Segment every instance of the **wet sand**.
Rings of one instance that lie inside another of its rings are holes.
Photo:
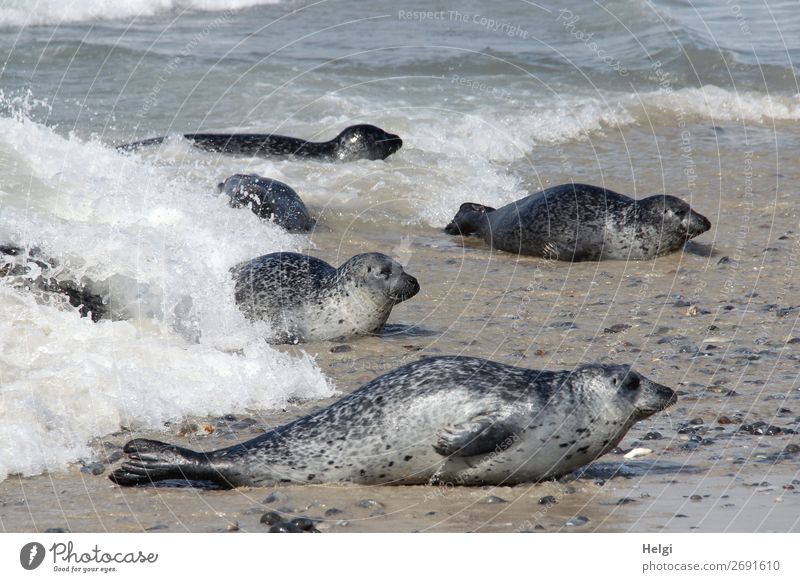
[[[650,261],[571,264],[490,251],[480,240],[449,237],[438,229],[398,224],[381,204],[372,209],[366,192],[362,216],[337,216],[328,209],[320,218],[327,227],[314,234],[312,254],[337,264],[357,252],[381,251],[396,257],[421,281],[421,294],[396,308],[383,336],[278,348],[312,354],[343,394],[386,371],[423,356],[451,354],[479,356],[530,368],[566,369],[585,362],[629,363],[645,375],[680,392],[678,405],[635,426],[620,444],[621,451],[603,456],[585,474],[557,482],[493,488],[437,487],[286,486],[219,491],[172,487],[121,489],[107,481],[110,466],[95,467],[104,473],[95,476],[77,465],[67,472],[26,478],[12,476],[0,484],[0,525],[7,533],[61,528],[71,531],[267,531],[258,519],[269,508],[319,519],[321,531],[686,531],[725,532],[800,531],[800,408],[798,364],[800,357],[800,233],[796,187],[800,172],[783,154],[796,148],[800,133],[792,128],[690,125],[654,135],[645,127],[631,127],[622,134],[611,129],[589,141],[534,148],[528,162],[508,168],[534,189],[572,180],[599,184],[639,198],[663,191],[686,199],[712,221],[712,230],[687,245],[686,251]],[[327,404],[321,401],[294,404],[283,411],[240,411],[229,419],[179,419],[158,433],[125,431],[99,440],[119,446],[131,437],[152,437],[206,450],[226,446]],[[622,453],[638,446],[653,452],[633,460],[623,459]],[[480,192],[464,191],[464,201],[481,202]],[[565,525],[578,515],[589,519],[581,525]],[[539,505],[544,496],[554,496],[556,504]],[[505,502],[486,502],[493,495]]]

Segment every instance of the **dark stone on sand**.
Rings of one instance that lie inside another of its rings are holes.
[[[156,524],[152,526],[145,529],[145,531],[155,531],[169,529],[169,526],[165,524]]]
[[[567,321],[563,321],[559,322],[553,322],[545,326],[551,329],[576,329],[577,325],[573,322]]]
[[[373,499],[364,499],[359,501],[357,505],[360,507],[368,509],[383,509],[384,505],[378,501]]]
[[[631,328],[632,326],[629,324],[619,323],[621,324],[615,324],[609,327],[604,329],[604,333],[610,334],[614,334],[619,333]]]
[[[656,431],[652,431],[647,433],[642,437],[642,440],[657,440],[663,438],[662,434]]]
[[[687,518],[690,516],[683,514],[677,514],[676,513],[675,518]]]
[[[50,528],[46,529],[43,533],[71,533],[71,531],[65,528],[55,527],[54,528]]]
[[[276,512],[272,511],[263,514],[260,519],[260,523],[265,525],[269,525],[271,526],[279,523],[283,521],[283,516]]]
[[[341,509],[335,508],[330,508],[326,510],[324,516],[329,517],[334,516],[343,513]]]
[[[278,522],[270,527],[267,533],[304,533],[304,531],[292,523],[290,522]]]
[[[702,501],[703,497],[702,496],[697,494],[694,494],[690,496],[690,500],[694,502],[697,502]]]
[[[344,353],[351,352],[353,348],[350,345],[344,344],[341,345],[333,346],[330,350],[331,353]]]
[[[311,519],[306,517],[299,517],[288,522],[301,530],[309,532],[314,529],[315,522]]]
[[[557,504],[557,499],[553,496],[549,495],[547,496],[541,497],[538,501],[539,506],[540,505],[544,505],[549,506]]]
[[[626,497],[624,497],[617,500],[616,505],[620,506],[638,502],[638,500],[632,498]]]
[[[783,431],[781,428],[766,423],[762,421],[758,421],[750,424],[744,424],[739,427],[738,432],[742,432],[748,434],[763,436],[771,436],[779,434]]]
[[[577,527],[582,526],[586,524],[590,521],[588,517],[582,516],[577,516],[572,518],[565,522],[565,526],[572,527]]]
[[[730,264],[733,261],[727,256],[723,256],[718,260],[717,264],[720,265]]]
[[[691,306],[691,303],[682,298],[678,298],[673,304],[674,307],[687,307]]]

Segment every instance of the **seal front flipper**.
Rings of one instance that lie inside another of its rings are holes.
[[[145,439],[135,439],[127,443],[122,450],[128,455],[128,460],[123,463],[120,469],[115,470],[109,477],[115,483],[125,486],[142,485],[170,479],[204,480],[213,481],[225,486],[230,486],[226,479],[212,467],[207,455],[158,441]]]
[[[440,431],[433,448],[438,453],[444,456],[451,456],[468,457],[486,454],[495,451],[498,447],[502,448],[517,439],[520,431],[504,420],[496,416],[484,415],[476,415],[467,422],[455,424]]]

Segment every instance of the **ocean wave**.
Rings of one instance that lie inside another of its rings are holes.
[[[0,395],[0,479],[11,473],[31,474],[58,469],[89,454],[87,442],[131,423],[157,430],[166,419],[280,406],[291,398],[329,397],[333,387],[309,357],[291,358],[264,344],[260,327],[247,322],[236,307],[228,269],[236,262],[279,250],[303,250],[306,239],[260,221],[252,214],[231,209],[213,192],[213,179],[198,180],[175,168],[151,165],[134,156],[125,156],[102,144],[59,135],[50,128],[19,115],[0,118],[0,201],[2,208],[0,243],[36,248],[59,263],[61,277],[105,286],[115,320],[89,321],[67,305],[37,302],[33,294],[11,285],[13,279],[0,280],[0,365],[2,372]]]
[[[236,10],[254,6],[281,3],[282,0],[96,0],[39,0],[34,3],[27,0],[9,0],[0,9],[0,26],[9,27],[19,27],[43,25],[54,25],[151,16],[161,13],[180,10],[215,11]]]

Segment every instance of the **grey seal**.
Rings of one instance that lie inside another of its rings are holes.
[[[280,482],[305,483],[413,484],[437,482],[471,485],[520,483],[556,478],[593,461],[617,445],[632,425],[676,403],[676,393],[621,365],[584,365],[570,371],[544,371],[520,368],[473,357],[445,356],[421,360],[398,368],[375,379],[330,406],[240,444],[209,452],[197,452],[156,441],[139,439],[128,442],[123,451],[129,456],[110,478],[120,485],[138,485],[166,479],[185,479],[216,482],[224,486],[267,485]]]
[[[338,339],[379,332],[386,322],[394,306],[416,295],[420,288],[416,279],[404,271],[402,265],[382,253],[367,253],[354,256],[337,269],[320,259],[297,253],[282,252],[265,255],[235,266],[231,269],[235,282],[235,299],[241,311],[252,320],[263,320],[269,323],[275,334],[267,340],[273,343],[294,343]]]
[[[509,252],[568,261],[593,261],[611,259],[647,260],[681,249],[686,242],[712,228],[709,220],[692,209],[689,204],[673,196],[659,195],[637,200],[604,188],[583,184],[565,184],[546,189],[497,209],[473,203],[463,204],[451,223],[445,227],[445,232],[454,235],[478,234],[493,248]]]
[[[206,133],[184,134],[184,138],[192,142],[194,146],[206,151],[255,156],[266,158],[294,157],[328,161],[348,162],[362,159],[371,160],[383,160],[400,149],[403,144],[402,139],[397,135],[389,133],[373,125],[362,124],[347,127],[336,137],[326,142],[313,142],[286,136],[271,134],[226,134]],[[162,144],[166,137],[157,137],[117,146],[118,150],[126,151],[135,150],[141,147]]]
[[[236,208],[249,207],[253,213],[263,219],[270,220],[291,232],[306,232],[312,230],[315,223],[304,203],[295,190],[283,182],[253,174],[234,174],[218,185],[218,190],[228,196],[230,206]]]

